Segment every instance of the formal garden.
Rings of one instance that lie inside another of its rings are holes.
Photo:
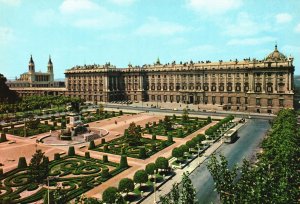
[[[120,164],[109,161],[107,155],[103,156],[102,160],[91,158],[88,151],[85,153],[85,157],[79,156],[75,154],[74,146],[69,147],[68,155],[61,157],[60,153],[54,155],[54,160],[50,161],[41,150],[37,150],[31,160],[28,166],[24,157],[20,157],[17,169],[4,173],[0,168],[0,203],[8,204],[13,203],[29,203],[42,200],[47,203],[48,196],[51,200],[55,200],[59,203],[65,203],[76,197],[97,186],[126,169],[128,168],[127,159],[124,155],[121,158]],[[50,190],[48,193],[48,184],[49,186]]]
[[[107,142],[103,138],[101,144],[95,146],[94,142],[92,141],[89,148],[91,150],[110,153],[120,155],[127,155],[128,157],[132,157],[136,158],[145,159],[167,147],[174,143],[172,136],[168,136],[168,140],[161,140],[157,139],[155,135],[152,135],[152,139],[148,138],[142,137],[142,129],[140,126],[136,126],[134,122],[129,125],[129,128],[124,131],[124,135],[121,137]]]
[[[189,135],[194,132],[210,123],[212,121],[210,117],[209,116],[206,120],[200,119],[197,117],[190,117],[188,114],[187,110],[184,110],[184,112],[182,116],[176,116],[175,114],[172,116],[165,116],[164,120],[159,120],[158,124],[155,122],[146,124],[146,126],[143,130],[144,133],[150,134],[154,134],[164,136],[172,135],[174,137],[183,138]]]

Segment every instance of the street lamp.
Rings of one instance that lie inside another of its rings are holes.
[[[154,204],[156,204],[157,203],[156,198],[156,174],[154,174]]]
[[[48,204],[50,204],[50,189],[49,191],[50,187],[49,181],[51,180],[53,180],[59,177],[57,176],[48,176],[47,179],[48,191],[47,195],[48,193],[47,197],[48,195]]]
[[[198,150],[198,165],[200,165],[200,159],[199,161],[200,153],[200,146],[201,145],[197,144]]]

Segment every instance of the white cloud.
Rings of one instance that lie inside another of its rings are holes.
[[[131,5],[137,0],[111,0],[109,1],[117,5],[122,6],[126,6]]]
[[[95,10],[99,7],[98,4],[95,3],[89,0],[64,0],[60,7],[60,11],[63,13],[75,13],[79,11],[88,11]]]
[[[225,34],[233,37],[242,36],[251,36],[266,30],[270,30],[270,26],[268,24],[264,24],[264,22],[255,22],[251,16],[250,17],[248,13],[240,12],[242,13],[239,13],[236,19],[236,22],[230,22],[222,25],[224,28],[224,32]]]
[[[294,30],[296,33],[300,33],[300,23],[298,24],[297,24]]]
[[[276,20],[276,22],[280,24],[281,23],[287,23],[291,21],[292,20],[292,16],[290,14],[286,13],[280,13],[275,16]]]
[[[188,29],[184,26],[176,23],[164,21],[161,21],[156,18],[148,18],[148,21],[137,29],[136,32],[139,35],[158,36],[165,35],[163,36],[168,36],[183,32],[187,30]]]
[[[276,38],[272,37],[262,37],[260,38],[251,38],[237,39],[233,39],[228,42],[227,45],[244,45],[242,46],[249,45],[260,45],[265,43],[274,42],[275,44]]]
[[[243,3],[242,0],[187,0],[187,7],[193,10],[201,15],[203,12],[214,15],[223,14],[231,10],[239,8],[242,4]]]
[[[90,0],[66,0],[60,5],[60,10],[62,15],[60,17],[62,22],[74,26],[74,27],[88,29],[86,28],[95,29],[105,29],[114,28],[122,26],[128,22],[128,18],[119,12],[115,12],[111,11],[104,7]]]
[[[21,0],[0,0],[0,3],[5,4],[11,6],[19,6],[21,4]]]
[[[11,42],[14,38],[13,30],[11,28],[7,27],[0,27],[0,44],[7,44],[11,43]]]

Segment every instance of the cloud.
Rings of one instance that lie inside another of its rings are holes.
[[[276,22],[280,24],[283,23],[287,23],[291,21],[292,20],[292,16],[290,14],[286,13],[280,13],[275,16],[276,20]]]
[[[79,11],[88,11],[95,10],[99,7],[98,4],[95,3],[89,0],[64,0],[60,7],[60,11],[65,14],[71,13],[75,13]]]
[[[241,7],[241,6],[243,2],[242,0],[187,0],[187,7],[201,15],[204,11],[204,13],[214,15],[218,15],[223,14],[231,10],[237,9],[237,8]]]
[[[156,18],[148,18],[148,21],[144,24],[139,27],[136,31],[136,32],[138,35],[157,36],[162,36],[160,35],[166,36],[170,36],[179,33],[181,33],[187,30],[188,29],[184,26],[176,23],[164,21],[161,21]]]
[[[240,13],[239,13],[236,19],[236,22],[229,22],[225,24],[221,25],[223,26],[225,30],[224,31],[225,34],[233,37],[244,36],[251,36],[270,29],[270,26],[266,24],[263,22],[259,22],[259,23],[253,20],[253,19],[248,13],[242,12]]]
[[[21,0],[0,0],[0,3],[5,4],[9,6],[19,6],[21,4]]]
[[[272,37],[263,37],[259,38],[255,38],[233,39],[228,42],[227,45],[235,45],[233,46],[240,45],[247,45],[251,46],[265,44],[263,43],[275,42],[276,40],[276,38]]]
[[[11,28],[7,27],[0,27],[0,44],[2,45],[11,43],[12,40],[13,42],[14,37],[13,30]]]
[[[124,25],[128,22],[128,18],[119,12],[115,12],[111,11],[104,7],[90,0],[66,0],[60,5],[60,10],[62,15],[60,17],[61,21],[65,23],[78,28],[91,29],[107,29],[119,27]]]
[[[137,0],[108,0],[112,3],[120,6],[126,6],[131,5]]]
[[[296,33],[300,33],[300,23],[298,24],[297,24],[294,30]]]

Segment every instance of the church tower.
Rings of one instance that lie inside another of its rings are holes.
[[[31,55],[28,67],[29,67],[29,73],[34,74],[35,70],[35,65],[33,60],[32,55]]]
[[[54,81],[53,65],[51,58],[51,56],[49,56],[49,59],[47,67],[47,71],[50,75],[49,81]]]

